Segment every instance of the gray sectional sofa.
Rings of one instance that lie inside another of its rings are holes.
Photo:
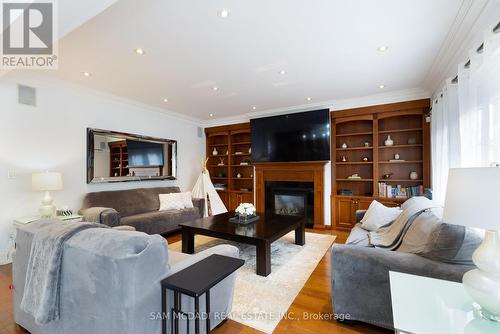
[[[14,316],[16,323],[34,334],[103,334],[107,333],[134,334],[160,334],[162,314],[160,281],[214,253],[238,258],[239,252],[236,247],[229,245],[219,245],[193,255],[184,254],[168,250],[166,240],[158,235],[149,235],[140,232],[118,231],[108,228],[91,228],[79,232],[64,243],[61,271],[60,292],[60,318],[43,325],[37,324],[32,315],[23,311],[20,306],[24,291],[27,269],[31,246],[35,233],[48,224],[60,224],[59,220],[45,220],[17,227],[16,248],[13,263],[13,280]],[[235,277],[234,272],[211,289],[210,307],[211,328],[217,326],[231,310],[234,289]],[[194,302],[193,298],[182,295],[182,312],[194,312]],[[180,321],[180,333],[186,333],[187,321]],[[205,310],[205,296],[200,296],[200,310]],[[169,292],[167,301],[169,306],[173,306],[173,293]],[[194,321],[190,320],[189,333],[194,333]],[[205,333],[205,325],[200,326],[201,333]]]
[[[345,319],[363,322],[394,330],[390,288],[389,271],[393,271],[453,281],[461,282],[464,273],[474,268],[471,259],[472,252],[481,242],[480,237],[467,235],[465,227],[440,223],[435,225],[434,232],[426,237],[434,240],[430,250],[423,251],[419,254],[411,253],[404,250],[409,248],[407,244],[415,243],[415,233],[420,239],[423,232],[409,229],[400,246],[394,251],[379,248],[375,248],[369,244],[368,232],[361,227],[360,221],[366,211],[358,211],[357,216],[358,224],[353,228],[346,244],[336,244],[332,247],[331,256],[332,275],[331,279],[332,291],[332,306],[337,319]]]
[[[166,211],[158,211],[160,206],[159,198],[159,194],[174,193],[180,192],[179,187],[157,187],[155,188],[142,188],[126,190],[112,191],[92,192],[85,195],[82,208],[79,212],[84,216],[86,221],[95,221],[112,227],[122,225],[126,225],[133,226],[136,230],[150,234],[165,234],[179,230],[179,223],[185,222],[197,219],[203,216],[205,201],[202,199],[193,199],[194,208]],[[90,216],[98,218],[96,219],[90,218]]]

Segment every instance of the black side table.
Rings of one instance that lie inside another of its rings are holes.
[[[195,333],[199,334],[200,322],[199,297],[204,293],[206,297],[206,332],[210,334],[210,289],[239,268],[244,265],[244,260],[220,255],[214,254],[166,278],[161,281],[162,295],[162,334],[167,333],[167,289],[174,291],[174,305],[168,311],[171,315],[172,319],[172,324],[171,333],[179,334],[179,316],[188,314],[182,312],[181,307],[181,293],[195,298]],[[187,333],[189,333],[189,322],[190,318],[188,315],[187,320]]]

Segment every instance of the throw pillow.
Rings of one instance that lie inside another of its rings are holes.
[[[192,195],[191,192],[183,192],[179,194],[183,195],[182,196],[184,208],[192,208],[194,207],[192,199]]]
[[[387,207],[377,201],[374,200],[370,205],[362,220],[361,219],[362,228],[369,231],[375,231],[382,227],[387,225],[393,222],[401,213],[401,209],[397,208]]]
[[[472,255],[482,242],[483,236],[483,231],[462,226],[443,223],[432,233],[432,240],[428,251],[420,255],[422,256],[436,261],[454,264],[460,264],[473,265],[472,259]]]
[[[184,209],[184,196],[180,193],[169,193],[167,194],[159,194],[160,206],[159,211],[175,210],[179,210]]]

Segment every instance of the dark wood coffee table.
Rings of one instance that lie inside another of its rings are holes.
[[[179,224],[182,231],[182,252],[190,254],[194,254],[194,238],[195,234],[203,235],[217,238],[256,246],[257,260],[257,274],[261,276],[268,276],[271,272],[271,243],[282,237],[291,231],[295,231],[295,244],[300,245],[305,245],[305,219],[302,217],[287,217],[265,218],[263,214],[259,214],[261,218],[258,222],[246,225],[235,224],[229,222],[229,218],[235,215],[231,212],[195,220],[190,222]]]

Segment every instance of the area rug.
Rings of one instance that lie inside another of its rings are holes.
[[[333,243],[336,237],[331,235],[312,233],[306,233],[306,244],[302,246],[295,245],[294,231],[271,244],[271,274],[266,277],[258,276],[256,272],[256,251],[254,246],[246,245],[203,236],[195,236],[195,253],[219,244],[232,244],[240,249],[240,258],[245,259],[245,265],[237,272],[234,298],[232,311],[229,317],[233,320],[267,333],[272,333],[313,271],[326,252]],[[181,242],[170,244],[169,249],[181,251]]]

